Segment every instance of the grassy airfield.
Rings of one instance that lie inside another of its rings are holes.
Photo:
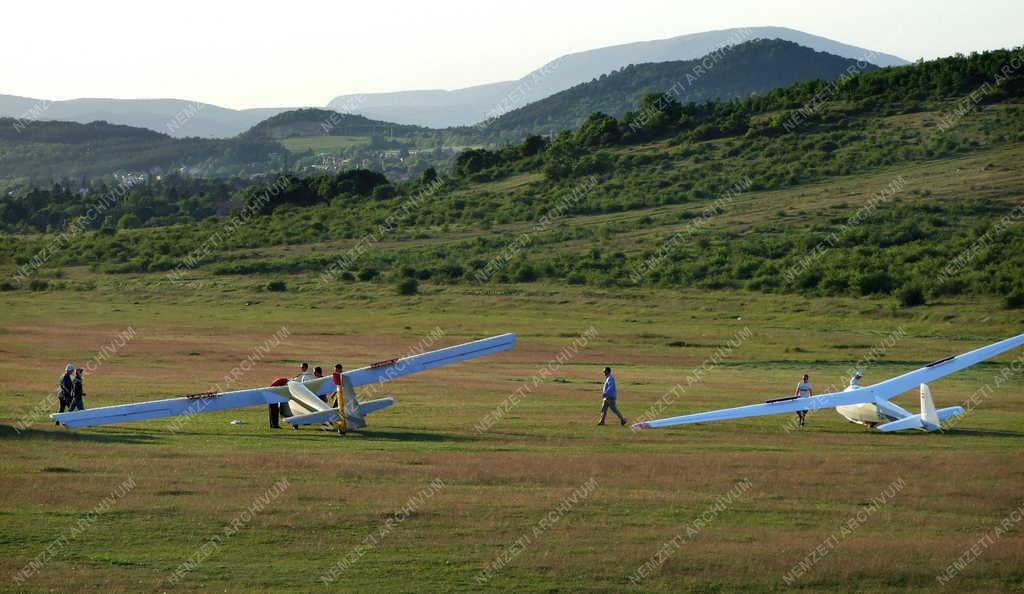
[[[620,383],[620,408],[633,420],[651,411],[663,417],[787,395],[805,371],[818,391],[845,381],[848,368],[860,362],[867,384],[1022,331],[1022,314],[989,299],[948,300],[909,310],[896,308],[894,299],[816,299],[737,292],[614,290],[537,284],[477,287],[421,286],[421,295],[400,298],[391,287],[364,283],[324,292],[312,277],[290,280],[288,293],[265,292],[259,279],[218,277],[215,284],[170,291],[157,275],[102,277],[71,269],[69,280],[97,279],[93,292],[0,293],[3,342],[0,364],[0,572],[0,589],[10,591],[480,591],[932,591],[958,557],[968,561],[944,586],[961,591],[1004,591],[1024,588],[1024,543],[1018,523],[996,536],[995,528],[1023,504],[1024,352],[1015,352],[932,385],[938,406],[958,404],[978,393],[979,405],[945,434],[875,434],[826,410],[812,415],[806,428],[796,429],[789,416],[643,432],[613,425],[596,428],[602,365],[613,365]],[[63,362],[102,359],[86,381],[88,407],[207,391],[244,366],[232,388],[265,385],[277,375],[291,375],[301,360],[326,367],[339,360],[352,367],[400,355],[434,340],[433,348],[508,331],[519,333],[515,351],[401,379],[378,393],[396,396],[397,406],[369,416],[369,429],[343,438],[317,429],[270,431],[263,408],[74,431],[48,424],[39,403],[50,402]],[[896,401],[913,412],[917,399],[908,394]],[[272,345],[244,365],[258,345]]]

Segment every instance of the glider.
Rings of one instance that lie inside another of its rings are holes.
[[[1024,333],[960,355],[950,356],[933,362],[919,369],[867,387],[861,387],[853,383],[843,391],[807,398],[791,397],[768,400],[764,403],[673,417],[634,424],[635,429],[658,428],[679,425],[771,415],[829,408],[835,408],[838,413],[852,422],[863,424],[883,432],[916,429],[932,432],[941,429],[941,423],[965,412],[960,405],[936,410],[932,398],[929,383],[972,366],[1020,346],[1024,345]],[[919,387],[920,399],[920,414],[910,413],[889,400],[910,390]]]
[[[304,425],[334,423],[340,420],[342,412],[338,407],[331,407],[322,399],[337,392],[330,376],[300,383],[282,378],[275,381],[272,386],[217,393],[202,393],[161,400],[97,408],[80,411],[50,414],[51,418],[68,428],[76,428],[186,415],[252,406],[287,403],[292,415],[284,419],[295,428]],[[394,405],[394,398],[386,397],[360,403],[354,389],[363,386],[381,383],[407,375],[509,350],[515,345],[515,334],[509,333],[403,358],[385,360],[342,374],[345,426],[353,429],[366,427],[365,415]]]

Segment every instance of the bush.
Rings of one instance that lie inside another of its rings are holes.
[[[364,282],[371,281],[379,275],[379,270],[372,268],[365,268],[367,269],[360,270],[357,276],[359,280]]]
[[[515,282],[524,283],[533,282],[537,280],[538,274],[530,264],[525,264],[516,271],[515,278]]]
[[[8,281],[0,282],[0,291],[13,291],[17,289],[17,287],[15,284]]]
[[[266,290],[273,292],[282,292],[287,291],[287,286],[285,281],[276,280],[274,281],[270,281],[266,286]]]
[[[49,281],[42,279],[32,279],[29,283],[29,289],[33,291],[46,291],[49,287]]]
[[[126,213],[118,220],[118,229],[133,229],[141,226],[141,222],[137,216],[133,213]]]
[[[400,295],[414,295],[418,293],[418,281],[414,278],[406,278],[397,285],[397,293]]]
[[[903,307],[912,307],[924,305],[926,304],[925,294],[921,287],[914,285],[909,285],[902,288],[899,293],[898,296],[900,303]]]
[[[372,197],[376,200],[383,200],[393,198],[396,194],[396,190],[394,186],[389,184],[381,185],[374,188],[372,192]]]
[[[1004,299],[1004,306],[1008,309],[1015,309],[1024,308],[1024,289],[1019,289],[1007,295]]]
[[[883,294],[891,293],[893,282],[892,278],[888,273],[883,271],[864,274],[858,278],[857,282],[859,290],[862,295]]]

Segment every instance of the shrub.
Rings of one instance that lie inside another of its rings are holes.
[[[1008,309],[1015,309],[1024,308],[1024,289],[1019,289],[1007,295],[1004,299],[1004,306]]]
[[[372,191],[372,195],[375,200],[383,200],[393,198],[396,194],[395,186],[388,184],[376,186]]]
[[[33,291],[46,291],[49,287],[49,281],[42,279],[32,279],[29,283],[29,289]]]
[[[538,274],[530,264],[523,264],[517,271],[515,275],[515,281],[521,283],[537,281]]]
[[[0,291],[13,291],[17,289],[17,287],[15,284],[8,281],[0,282]]]
[[[397,293],[400,295],[414,295],[418,293],[418,281],[414,278],[406,278],[399,283],[397,287]]]
[[[859,290],[862,295],[881,294],[886,294],[891,293],[893,282],[892,277],[885,271],[868,273],[863,275],[858,278],[857,282]]]
[[[902,288],[899,293],[898,296],[900,303],[903,307],[912,307],[925,305],[926,301],[924,292],[920,286],[916,285],[909,285]]]
[[[275,280],[267,283],[266,290],[273,292],[283,292],[287,290],[287,286],[285,281],[279,280]]]

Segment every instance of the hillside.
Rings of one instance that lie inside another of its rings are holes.
[[[258,123],[245,132],[244,136],[251,138],[268,138],[278,140],[297,137],[328,136],[355,136],[369,138],[373,136],[406,136],[433,132],[421,127],[396,124],[389,122],[373,120],[359,115],[340,113],[330,110],[314,108],[307,108],[282,112]]]
[[[574,53],[559,57],[518,79],[454,90],[423,90],[383,93],[344,94],[333,99],[327,106],[340,111],[358,113],[375,119],[440,128],[475,124],[633,64],[688,60],[699,58],[723,47],[759,38],[787,40],[816,50],[851,59],[863,59],[878,66],[896,66],[909,64],[906,60],[888,54],[854,46],[784,27],[752,27],[694,33],[665,39],[623,44]]]
[[[652,91],[671,92],[673,98],[682,103],[699,102],[715,99],[736,99],[803,81],[836,79],[843,74],[872,71],[878,68],[870,64],[818,51],[779,39],[768,40],[760,39],[725,48],[719,53],[696,60],[650,63],[631,65],[505,114],[487,124],[486,130],[501,136],[519,139],[527,132],[544,132],[578,128],[593,112],[600,112],[619,118],[638,107],[644,95]]]
[[[549,282],[610,287],[725,288],[810,295],[894,298],[909,306],[958,294],[996,296],[1012,308],[1024,305],[1024,228],[1020,211],[1024,182],[1019,164],[1024,156],[1024,76],[1001,72],[1022,49],[956,57],[857,75],[834,86],[822,81],[804,82],[739,101],[686,105],[649,96],[643,102],[662,115],[638,120],[635,114],[593,117],[576,132],[564,132],[550,142],[537,137],[496,151],[472,150],[460,153],[448,178],[393,184],[366,176],[360,179],[325,176],[289,181],[288,191],[275,190],[273,203],[257,200],[264,192],[255,187],[236,196],[242,204],[258,202],[260,215],[225,223],[217,251],[195,251],[220,223],[210,222],[88,236],[50,261],[41,278],[70,263],[86,263],[113,274],[157,272],[186,267],[186,278],[203,282],[250,275],[349,283],[393,283],[412,277],[427,285]],[[5,242],[0,260],[12,267],[27,265],[48,239],[39,235]]]
[[[280,141],[289,151],[290,171],[301,175],[317,174],[362,168],[372,168],[386,173],[395,179],[406,180],[418,177],[428,169],[443,170],[449,168],[451,160],[458,151],[467,146],[478,146],[485,138],[475,129],[458,129],[440,130],[369,119],[363,116],[315,108],[308,108],[280,113],[257,124],[239,138]]]
[[[280,166],[284,148],[275,142],[262,139],[178,139],[146,129],[98,121],[87,124],[52,121],[26,121],[0,117],[0,182],[37,181],[44,183],[63,178],[75,179],[109,176],[119,170],[138,172],[166,172],[184,167],[203,175],[229,175],[264,172]]]

